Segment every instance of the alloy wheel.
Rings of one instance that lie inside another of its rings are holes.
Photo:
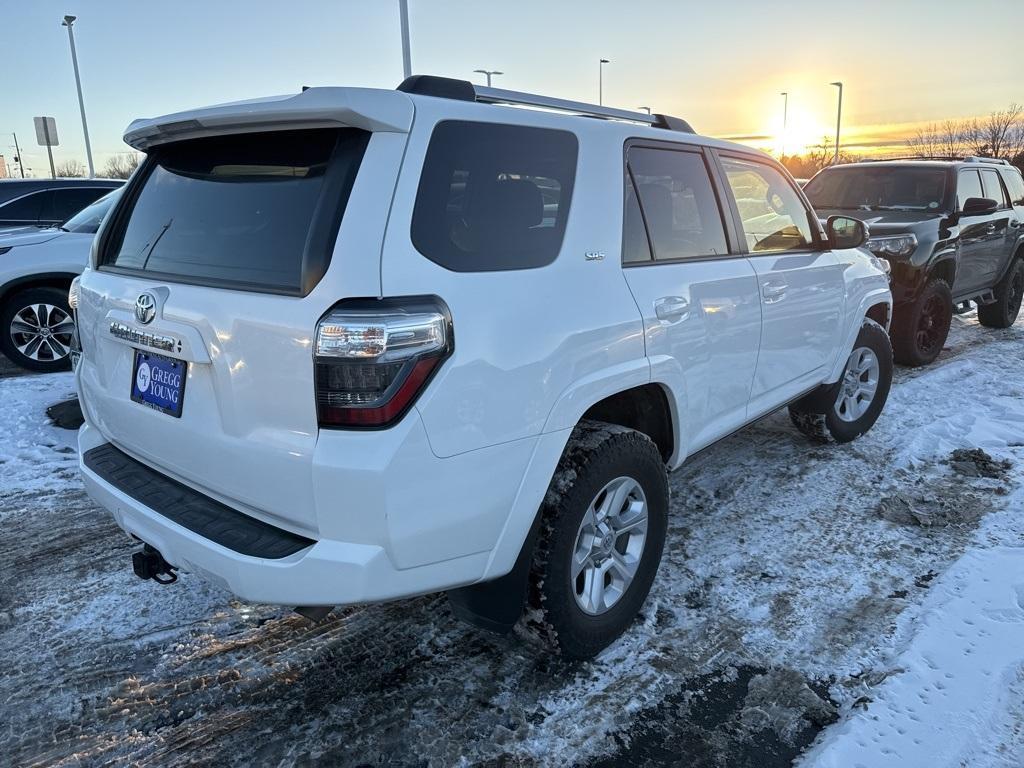
[[[69,355],[74,328],[74,321],[67,311],[57,306],[46,303],[35,303],[24,307],[16,312],[10,324],[9,333],[16,350],[29,359],[39,362],[54,362],[62,360]]]
[[[839,394],[834,407],[835,413],[842,421],[849,422],[856,421],[864,415],[873,401],[878,388],[880,376],[880,366],[878,358],[874,351],[867,347],[857,347],[851,354],[848,360],[845,374],[841,382]]]
[[[1018,268],[1014,274],[1007,289],[1007,307],[1011,317],[1015,315],[1019,312],[1024,294],[1024,270]]]
[[[941,338],[946,309],[945,304],[942,297],[933,295],[929,297],[922,308],[915,337],[919,352],[925,356],[929,356],[934,352],[937,345],[941,343]]]
[[[619,477],[604,486],[590,504],[578,530],[572,557],[571,575],[577,606],[588,615],[600,615],[611,609],[625,594],[637,573],[647,537],[648,515],[647,499],[639,483],[630,477]]]

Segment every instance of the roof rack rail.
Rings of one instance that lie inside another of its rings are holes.
[[[862,162],[914,161],[939,161],[960,162],[987,163],[1005,165],[1010,165],[1008,160],[1000,158],[993,158],[977,156],[954,156],[930,155],[928,156],[904,156],[868,159]]]
[[[1010,165],[1009,160],[1002,158],[995,158],[979,156],[969,156],[964,158],[965,163],[966,162],[987,163],[1005,165]]]
[[[650,114],[528,93],[476,85],[468,81],[429,75],[414,75],[404,80],[397,89],[406,93],[490,104],[519,105],[553,110],[602,119],[634,122],[669,130],[690,133],[695,132],[688,122],[680,118],[661,114]]]

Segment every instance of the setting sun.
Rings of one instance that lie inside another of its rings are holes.
[[[834,132],[834,127],[831,129],[807,109],[791,101],[784,125],[782,113],[776,117],[767,133],[772,137],[765,148],[777,155],[801,155],[806,153],[808,149],[822,144],[824,138]]]

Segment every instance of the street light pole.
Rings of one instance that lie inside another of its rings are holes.
[[[75,77],[84,135],[89,174],[89,178],[93,178],[95,174],[88,129],[77,56],[73,31],[73,24],[76,19],[76,16],[66,15],[62,25],[68,28],[70,47]]]
[[[838,87],[838,96],[837,115],[836,130],[835,151],[833,164],[837,164],[839,160],[840,146],[840,134],[843,94],[843,82],[836,81],[829,84]]]
[[[609,63],[609,60],[603,58],[599,60],[599,105],[603,105],[603,65]]]
[[[408,14],[408,0],[399,0],[403,64],[403,75],[406,79],[412,75],[411,63],[411,55]]]
[[[18,162],[21,178],[25,179],[24,165],[23,160],[17,138],[15,133],[11,132],[14,139],[15,146]]]
[[[479,73],[485,75],[487,80],[487,86],[491,87],[492,82],[491,81],[492,76],[497,75],[501,75],[505,74],[501,71],[497,71],[481,69],[476,69],[473,73]]]
[[[781,92],[781,94],[784,98],[784,109],[782,133],[782,144],[781,148],[782,152],[782,157],[785,158],[786,154],[787,123],[788,113],[788,92]]]

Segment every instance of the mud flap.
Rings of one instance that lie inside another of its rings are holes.
[[[500,634],[506,634],[511,631],[522,614],[528,592],[530,570],[535,546],[540,529],[541,517],[539,512],[510,573],[496,579],[448,591],[447,595],[450,607],[457,618],[475,627]]]

